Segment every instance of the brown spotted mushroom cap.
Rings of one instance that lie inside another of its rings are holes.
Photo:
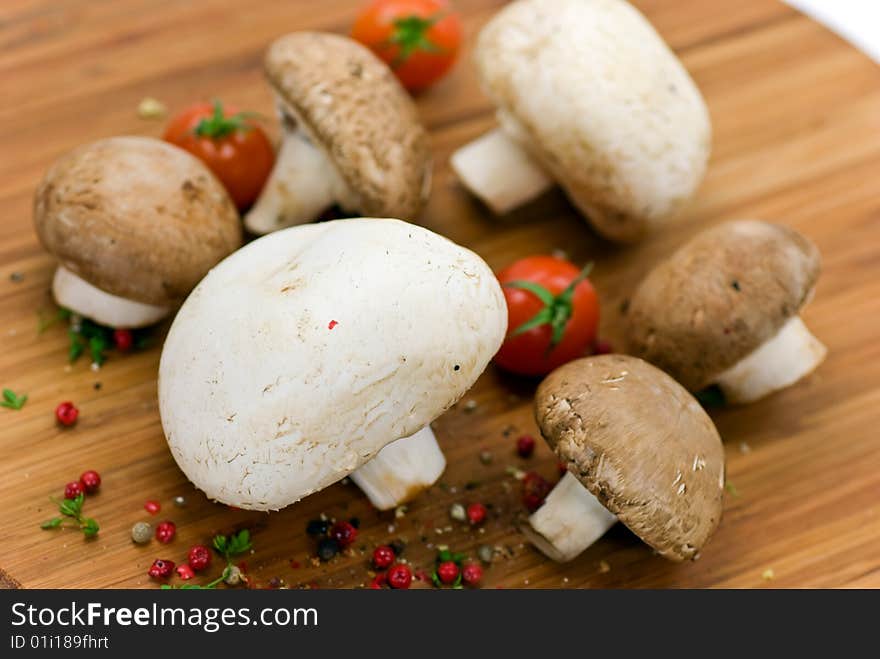
[[[622,355],[606,355],[575,360],[555,370],[539,386],[535,401],[536,417],[541,433],[562,462],[609,511],[663,557],[676,561],[695,558],[720,523],[725,472],[725,459],[721,440],[710,418],[691,395],[662,371],[639,359]]]
[[[429,192],[432,166],[428,135],[421,123],[414,103],[388,67],[366,48],[351,39],[333,34],[313,32],[297,32],[280,38],[270,45],[263,65],[269,81],[295,120],[301,124],[306,134],[324,149],[355,196],[359,211],[364,215],[413,219],[418,215]]]
[[[627,338],[629,352],[658,366],[690,390],[699,390],[775,335],[789,319],[796,315],[811,295],[820,271],[820,258],[817,248],[806,238],[790,228],[759,221],[735,221],[722,224],[700,233],[652,271],[639,286],[628,307]]]
[[[242,236],[238,213],[222,185],[200,161],[183,150],[159,140],[142,137],[113,137],[81,146],[57,160],[45,174],[34,196],[34,223],[41,242],[70,271],[105,292],[142,303],[163,306],[178,305],[213,266],[241,245]]]

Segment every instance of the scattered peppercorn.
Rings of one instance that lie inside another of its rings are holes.
[[[14,283],[18,283],[24,280],[24,274],[20,272],[12,272],[10,275],[10,280]]]
[[[116,349],[122,352],[127,352],[133,347],[133,335],[130,329],[117,329],[113,331],[113,341]]]
[[[359,529],[360,527],[360,522],[359,518],[355,517],[351,517],[353,518],[350,518],[349,522],[355,529]]]
[[[475,563],[467,563],[462,569],[462,579],[464,583],[472,586],[477,584],[482,580],[483,572],[482,567]]]
[[[176,571],[179,577],[183,580],[188,580],[194,577],[194,572],[191,566],[187,564],[182,564],[176,567]]]
[[[516,440],[516,450],[519,456],[523,458],[527,458],[531,457],[534,451],[536,443],[534,437],[527,435],[523,435]]]
[[[492,453],[486,450],[480,452],[479,457],[481,463],[485,465],[491,464],[493,457]]]
[[[492,547],[488,545],[481,545],[477,551],[478,556],[482,562],[487,564],[491,564],[494,556],[494,551]]]
[[[405,550],[406,545],[403,541],[398,539],[390,542],[388,544],[394,552],[397,557],[402,556]]]
[[[144,505],[144,509],[151,515],[156,515],[161,510],[161,506],[159,502],[154,500],[147,500]]]
[[[381,570],[388,568],[394,561],[396,557],[394,550],[389,545],[380,545],[374,549],[372,560],[374,567]]]
[[[224,581],[227,585],[234,586],[238,585],[242,580],[243,577],[241,569],[236,566],[232,565],[227,568],[225,572]]]
[[[186,503],[185,497],[181,496],[176,496],[173,500],[174,505],[178,507],[185,507]]]
[[[320,519],[309,520],[306,529],[307,534],[311,536],[320,536],[326,534],[330,525],[328,521]]]
[[[602,340],[597,340],[594,346],[594,354],[599,355],[609,354],[613,353],[613,346],[608,341]]]
[[[324,538],[319,541],[317,549],[317,554],[320,560],[325,562],[330,560],[336,556],[340,549],[339,544],[334,538]]]
[[[539,474],[535,472],[528,472],[522,480],[523,486],[523,503],[530,512],[536,511],[544,502],[551,489],[550,484]]]
[[[166,544],[171,542],[176,534],[176,525],[172,522],[167,520],[158,524],[156,528],[156,539],[161,543]]]
[[[147,574],[152,578],[157,579],[166,579],[170,577],[174,570],[176,564],[172,561],[163,559],[156,559],[151,566]]]
[[[79,411],[71,401],[65,401],[58,405],[55,410],[55,415],[57,420],[62,426],[69,427],[76,423],[78,417]]]
[[[407,589],[410,587],[412,580],[412,572],[407,564],[397,563],[388,570],[387,577],[387,581],[390,587],[394,589]]]
[[[439,564],[436,571],[440,581],[445,584],[453,584],[459,576],[460,571],[458,565],[453,561],[446,561]]]
[[[449,517],[457,521],[466,521],[467,517],[466,511],[463,505],[459,503],[453,503],[449,509]]]
[[[353,544],[357,537],[357,530],[350,522],[342,521],[337,521],[330,529],[329,534],[331,538],[335,539],[341,548],[346,548]]]
[[[93,470],[89,470],[80,475],[80,481],[84,489],[87,494],[94,494],[99,489],[101,482],[100,474]]]
[[[481,524],[485,520],[487,513],[486,507],[480,503],[472,503],[467,508],[467,517],[470,524],[475,525]]]
[[[131,536],[133,541],[138,544],[145,544],[149,542],[153,536],[153,530],[151,525],[146,522],[136,522],[131,529]]]
[[[64,491],[64,499],[75,499],[81,494],[83,494],[83,489],[82,484],[78,481],[73,481],[66,484]]]
[[[188,551],[188,565],[195,571],[201,571],[205,569],[210,565],[212,558],[212,554],[208,547],[201,545],[195,545]]]

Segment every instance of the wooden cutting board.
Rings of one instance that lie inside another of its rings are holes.
[[[698,562],[678,565],[659,558],[620,525],[569,565],[555,565],[527,545],[516,527],[524,512],[509,465],[555,478],[556,464],[543,444],[529,461],[515,457],[514,439],[536,431],[530,406],[534,382],[512,379],[490,368],[469,395],[435,424],[450,465],[440,484],[411,504],[403,517],[374,511],[354,485],[338,484],[275,515],[232,510],[208,501],[187,482],[169,455],[160,426],[156,395],[158,347],[111,359],[95,374],[85,359],[68,368],[64,327],[37,333],[37,311],[53,309],[48,291],[54,264],[38,244],[31,225],[31,193],[51,160],[80,143],[115,134],[160,135],[162,122],[142,120],[135,111],[142,98],[153,95],[175,111],[194,100],[218,97],[272,116],[271,99],[260,72],[261,53],[273,37],[302,28],[346,32],[359,1],[168,1],[5,0],[0,8],[0,132],[0,195],[3,217],[0,227],[0,385],[30,394],[22,411],[0,410],[0,569],[0,583],[26,587],[154,587],[145,572],[156,556],[181,562],[191,544],[208,542],[213,533],[248,527],[253,533],[255,552],[246,558],[254,583],[348,587],[369,582],[367,560],[373,545],[399,538],[407,542],[406,559],[429,570],[439,543],[473,554],[483,543],[499,549],[485,576],[486,587],[880,587],[880,107],[880,68],[825,29],[774,0],[637,2],[681,57],[706,95],[716,131],[708,179],[679,223],[640,246],[619,249],[596,238],[558,193],[510,219],[494,219],[459,187],[446,164],[452,150],[493,125],[492,109],[480,92],[466,53],[452,76],[417,101],[434,138],[437,168],[432,199],[420,223],[480,252],[494,269],[527,254],[563,248],[575,262],[596,261],[594,278],[603,302],[602,335],[615,344],[619,339],[620,306],[649,267],[697,231],[722,220],[754,216],[791,225],[818,243],[825,269],[805,321],[830,350],[829,359],[809,380],[755,405],[713,413],[726,445],[729,479],[737,492],[726,496],[723,523]],[[87,509],[103,526],[97,540],[86,542],[76,532],[39,530],[65,483],[91,467],[104,476],[100,494],[87,500]],[[306,521],[321,515],[361,519],[355,554],[313,566],[314,541],[305,534]],[[159,517],[176,521],[179,535],[171,545],[134,546],[128,538],[131,524],[148,517],[142,506],[148,498],[163,503]],[[489,520],[480,531],[465,529],[447,516],[450,503],[478,501],[493,504]],[[504,1],[459,0],[471,45],[478,29]],[[74,400],[82,413],[72,429],[57,428],[52,409],[62,400]],[[493,453],[491,465],[478,460],[481,450]],[[185,508],[171,503],[178,494],[186,498]]]

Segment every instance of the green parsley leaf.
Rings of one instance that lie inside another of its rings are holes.
[[[59,527],[63,522],[63,517],[56,517],[42,523],[41,528],[45,530],[53,529]]]
[[[18,395],[10,389],[3,389],[2,394],[2,401],[0,401],[0,406],[15,410],[20,410],[27,401],[28,397],[27,394]]]
[[[80,527],[85,536],[90,537],[97,535],[99,528],[97,522],[91,518],[87,518],[81,522]]]

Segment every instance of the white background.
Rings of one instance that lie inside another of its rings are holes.
[[[851,42],[880,64],[880,0],[783,0],[813,17]]]

